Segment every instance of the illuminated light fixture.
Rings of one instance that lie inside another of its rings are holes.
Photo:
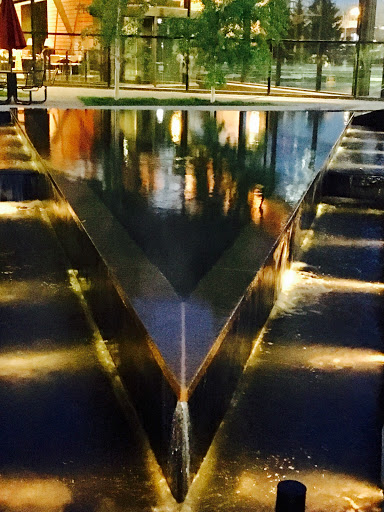
[[[163,20],[161,19],[163,18],[157,18],[157,24],[161,24]]]
[[[356,18],[360,15],[360,11],[359,7],[356,6],[356,7],[351,8],[349,11],[349,15],[352,17],[356,17]]]
[[[51,38],[47,37],[44,42],[44,47],[49,48],[53,48],[54,44],[53,45],[53,40]]]
[[[33,45],[33,41],[32,38],[28,38],[27,41],[27,46],[31,47]]]

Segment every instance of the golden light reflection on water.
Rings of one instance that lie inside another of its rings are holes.
[[[298,480],[307,487],[306,511],[339,512],[365,511],[374,512],[381,510],[381,503],[383,496],[382,490],[368,482],[362,481],[350,475],[320,469],[299,471],[292,466],[284,470],[285,475],[278,468],[272,467],[267,464],[260,471],[244,471],[241,475],[235,493],[244,498],[252,499],[262,506],[273,506],[276,499],[276,490],[278,482],[285,479],[291,479]]]
[[[65,483],[53,478],[27,478],[0,478],[0,509],[9,512],[60,512],[64,510],[64,507],[72,502],[72,493]]]
[[[89,347],[77,347],[72,349],[41,352],[22,351],[0,354],[0,380],[8,381],[39,380],[57,372],[77,372],[82,371],[95,365],[95,360]]]
[[[225,453],[225,444],[228,440],[225,421],[208,452],[193,483],[181,512],[192,510],[227,510],[226,504],[230,504],[230,511],[237,503],[243,511],[246,505],[250,510],[271,511],[275,508],[277,485],[281,480],[296,480],[301,482],[307,487],[306,512],[380,512],[384,493],[378,486],[349,474],[337,472],[318,466],[312,456],[305,452],[300,453],[298,457],[293,456],[271,455],[265,458],[245,453],[240,455],[237,460],[227,460]]]
[[[0,283],[0,304],[9,304],[17,302],[18,305],[32,300],[35,304],[56,294],[61,287],[56,283],[51,283],[32,280],[28,280],[20,281],[12,279],[13,272],[14,270],[12,266],[7,266],[4,270],[0,272],[4,281]],[[7,276],[9,280],[5,280]]]
[[[272,318],[283,315],[288,315],[292,313],[299,313],[307,303],[312,303],[314,306],[324,294],[331,293],[374,293],[381,294],[384,290],[384,283],[378,282],[370,282],[353,279],[335,278],[316,274],[306,270],[306,264],[302,262],[294,262],[289,269],[285,271],[282,277],[282,290],[278,297],[270,316]]]
[[[325,372],[352,371],[369,373],[381,371],[384,364],[384,354],[380,352],[368,349],[358,348],[349,348],[325,345],[315,345],[307,344],[303,341],[303,345],[291,344],[280,346],[274,345],[273,350],[273,360],[271,364],[277,367],[281,366],[285,368],[309,370]],[[248,367],[258,366],[260,355],[249,359]],[[269,345],[259,348],[259,352],[270,353],[271,342]]]
[[[41,205],[40,201],[17,202],[11,201],[0,202],[0,216],[5,217],[12,217],[17,218],[23,216],[37,216],[39,213],[39,206]]]
[[[179,144],[181,142],[182,126],[182,112],[180,111],[175,111],[172,115],[170,125],[171,138],[172,140],[175,144]]]

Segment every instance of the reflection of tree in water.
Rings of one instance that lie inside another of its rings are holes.
[[[192,154],[191,161],[193,165],[196,179],[196,200],[201,201],[206,208],[215,209],[244,223],[249,221],[250,217],[249,193],[257,189],[260,195],[262,204],[263,199],[270,197],[274,190],[275,184],[275,175],[274,168],[270,165],[266,165],[266,159],[267,143],[265,134],[263,139],[256,148],[247,149],[244,129],[246,112],[240,112],[239,135],[237,147],[228,141],[224,145],[220,141],[220,134],[224,127],[224,123],[219,123],[212,117],[204,119],[202,136],[195,136],[190,150]],[[213,185],[209,188],[209,179]]]
[[[268,197],[273,190],[274,174],[264,169],[265,145],[262,141],[256,149],[247,149],[242,139],[237,147],[219,141],[224,126],[212,118],[205,118],[201,135],[188,134],[188,115],[184,114],[180,143],[173,145],[172,184],[176,184],[179,176],[180,191],[176,195],[179,205],[174,208],[168,204],[166,195],[174,193],[164,185],[168,171],[168,160],[162,161],[161,151],[166,151],[168,156],[172,155],[172,143],[167,141],[154,142],[149,153],[137,139],[128,141],[122,137],[116,120],[111,119],[112,133],[103,152],[104,182],[102,187],[98,186],[97,191],[129,233],[151,261],[157,265],[180,295],[188,296],[202,277],[215,263],[226,249],[232,245],[243,227],[252,218],[248,195],[256,186]],[[143,177],[145,173],[153,183],[146,189]],[[163,182],[162,189],[155,186],[156,176]],[[152,136],[146,122],[147,130],[145,137],[149,140]]]

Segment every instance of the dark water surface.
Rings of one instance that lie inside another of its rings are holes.
[[[188,297],[201,279],[235,240],[245,225],[268,223],[266,229],[279,229],[287,214],[297,202],[343,128],[344,113],[298,112],[294,113],[274,112],[210,112],[193,111],[129,110],[116,113],[109,111],[51,111],[48,116],[50,136],[42,153],[54,168],[62,170],[74,179],[85,180],[125,227],[147,256],[163,273],[180,297]],[[275,213],[269,213],[270,202],[276,202]]]
[[[181,304],[185,303],[186,381],[192,379],[215,339],[281,233],[286,222],[343,129],[346,117],[343,112],[303,112],[175,111],[158,109],[113,111],[106,110],[26,111],[25,127],[33,142],[52,168],[80,186],[88,185],[97,201],[104,203],[145,255],[145,259],[134,250],[129,257],[127,248],[121,249],[130,260],[124,273],[130,300],[175,376],[181,380]],[[89,208],[81,205],[78,214],[90,229]],[[101,237],[103,214],[99,214],[99,230],[96,224],[94,232]],[[154,267],[150,272],[148,262]]]

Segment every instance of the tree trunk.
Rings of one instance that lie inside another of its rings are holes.
[[[118,34],[115,40],[115,57],[114,61],[115,66],[114,67],[114,99],[117,100],[119,99],[119,95],[120,73],[120,40]]]
[[[251,19],[250,14],[246,13],[243,20],[243,53],[240,82],[245,82],[249,74],[249,68],[251,57],[250,52],[252,51],[251,46]]]
[[[117,100],[119,99],[120,71],[121,55],[121,42],[120,38],[121,32],[121,4],[119,0],[117,11],[116,29],[115,46],[115,60],[114,58],[115,63],[114,76],[114,99]]]

